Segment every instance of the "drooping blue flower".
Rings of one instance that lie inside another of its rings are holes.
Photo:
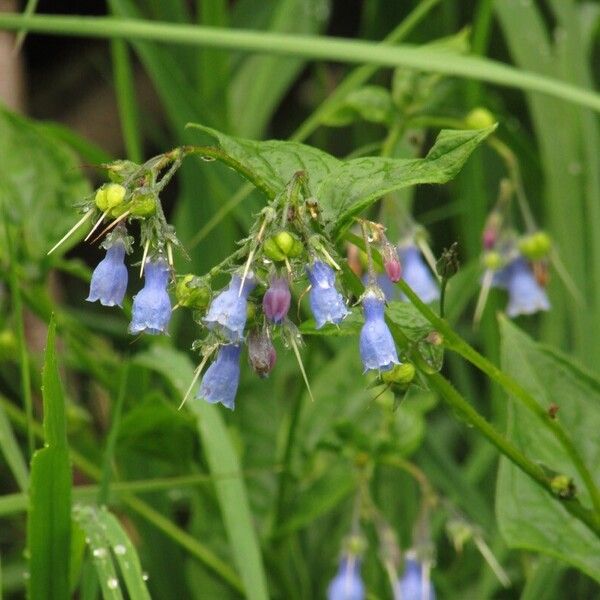
[[[215,361],[208,368],[203,378],[196,397],[202,399],[211,404],[221,403],[226,407],[232,410],[235,408],[235,398],[239,382],[240,372],[240,361],[241,345],[237,344],[230,344],[222,346]]]
[[[424,303],[429,303],[439,298],[439,290],[434,277],[424,261],[420,250],[413,244],[399,247],[398,251],[403,269],[402,279],[408,284]],[[402,294],[402,300],[407,301],[406,297]]]
[[[166,332],[170,320],[172,309],[167,289],[169,277],[169,268],[165,260],[161,258],[155,261],[147,260],[144,270],[145,285],[133,299],[132,318],[129,328],[131,334],[143,332],[153,335]]]
[[[368,288],[362,298],[362,303],[365,322],[361,330],[359,345],[361,357],[365,370],[376,370],[385,371],[400,363],[391,333],[384,319],[384,300],[383,293],[375,288]]]
[[[256,284],[253,274],[249,273],[245,280],[240,293],[241,278],[237,275],[233,275],[228,288],[213,299],[204,321],[208,329],[219,331],[227,339],[232,342],[238,342],[242,340],[247,317],[247,300],[248,296]]]
[[[335,287],[335,274],[332,268],[321,261],[317,261],[307,267],[308,277],[311,284],[311,289],[309,295],[310,305],[316,324],[316,328],[319,329],[328,322],[338,324],[349,314],[343,298]]]
[[[424,572],[422,564],[413,558],[407,558],[405,562],[405,569],[403,574],[394,587],[394,600],[436,600],[435,591],[427,573]]]
[[[89,294],[86,300],[92,302],[99,300],[102,305],[107,306],[121,306],[126,291],[128,279],[128,274],[127,269],[124,263],[125,249],[125,244],[121,241],[116,241],[113,245],[108,248],[105,257],[97,266],[92,275]]]
[[[506,311],[509,317],[532,314],[541,311],[546,311],[550,309],[550,304],[544,288],[539,285],[530,266],[524,258],[519,257],[496,274],[494,284],[499,287],[505,287],[509,294],[509,300]]]
[[[360,575],[360,563],[357,557],[353,556],[344,556],[340,562],[337,574],[334,579],[330,582],[327,593],[328,600],[364,600],[365,596],[365,591],[363,582]]]

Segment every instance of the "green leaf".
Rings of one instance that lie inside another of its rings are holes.
[[[360,119],[367,121],[378,123],[388,123],[392,117],[393,111],[393,105],[390,93],[387,89],[381,86],[370,85],[364,86],[350,93],[339,106],[336,110],[329,114],[323,119],[323,123],[330,126],[344,126],[354,122]]]
[[[241,473],[241,466],[230,436],[220,413],[220,409],[201,400],[189,399],[187,405],[196,417],[198,430],[211,473],[215,479],[215,488],[235,563],[243,581],[247,597],[253,600],[263,600],[268,598],[266,582],[259,542],[254,526],[245,484],[242,477],[232,477],[231,473]],[[154,346],[147,352],[136,357],[135,362],[161,373],[177,391],[179,398],[183,398],[194,375],[194,370],[188,357],[184,354],[166,346]]]
[[[576,364],[554,351],[534,342],[509,321],[502,317],[500,322],[502,337],[502,367],[534,396],[547,410],[553,402],[559,407],[557,416],[570,434],[579,451],[588,465],[600,465],[600,441],[597,434],[600,429],[600,381],[580,369]],[[503,457],[500,464],[496,498],[496,509],[500,530],[508,545],[544,553],[561,559],[600,581],[600,540],[584,525],[573,517],[557,502]],[[585,506],[590,504],[586,490],[562,447],[546,428],[541,427],[536,417],[518,403],[510,401],[508,433],[512,441],[531,457],[554,471],[574,478],[580,500]],[[600,484],[600,472],[595,468],[596,480]]]
[[[367,157],[346,161],[341,161],[326,153],[310,146],[293,142],[275,141],[258,142],[231,137],[213,129],[197,124],[189,124],[217,140],[225,155],[222,160],[242,174],[271,198],[282,191],[297,171],[305,171],[308,175],[308,184],[319,202],[325,222],[331,232],[338,234],[350,225],[352,218],[384,195],[411,185],[427,183],[445,183],[455,176],[473,151],[496,129],[496,125],[482,130],[442,130],[433,146],[424,159],[397,159],[377,157]]]
[[[65,424],[65,404],[60,382],[55,353],[55,323],[53,318],[50,323],[42,379],[45,447],[35,453],[32,460],[27,531],[27,544],[29,559],[28,597],[32,600],[62,600],[69,597],[69,563],[71,539],[71,471]]]
[[[75,154],[46,127],[39,125],[0,109],[0,198],[3,202],[7,216],[20,230],[21,248],[29,259],[40,261],[52,247],[76,221],[72,206],[90,192],[89,185],[83,176]],[[59,253],[64,253],[78,241],[76,235],[60,247]],[[5,232],[0,227],[0,247],[6,247]]]
[[[442,130],[433,146],[425,158],[419,159],[396,159],[381,157],[365,157],[344,162],[340,167],[318,182],[316,186],[316,195],[322,207],[324,219],[330,223],[332,231],[339,233],[349,225],[352,217],[363,211],[380,198],[391,192],[416,184],[446,183],[458,173],[472,152],[496,129],[496,125],[482,130]]]

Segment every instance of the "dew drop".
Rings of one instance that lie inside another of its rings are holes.
[[[117,579],[113,577],[110,577],[107,581],[107,585],[109,589],[114,590],[118,588],[119,584]]]
[[[30,579],[30,572],[28,571],[24,571],[22,575],[24,577],[22,578],[26,580]]]
[[[143,572],[142,574],[142,578],[144,581],[148,581],[149,577],[148,573],[147,572]]]
[[[114,550],[117,555],[124,555],[126,552],[126,548],[124,545],[120,544],[119,544],[114,547]]]
[[[200,156],[201,160],[202,160],[206,162],[214,162],[216,159],[214,157],[206,156]]]
[[[107,552],[105,548],[99,547],[100,548],[95,548],[93,551],[93,556],[97,558],[103,558],[106,556]]]

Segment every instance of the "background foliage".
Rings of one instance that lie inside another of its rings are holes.
[[[87,282],[101,252],[73,241],[56,257],[45,253],[74,221],[73,205],[101,181],[98,171],[82,167],[124,155],[135,161],[200,138],[190,121],[242,138],[304,140],[336,157],[381,153],[394,129],[389,90],[399,90],[392,69],[311,60],[304,54],[255,53],[190,44],[162,43],[134,36],[126,40],[66,39],[58,26],[51,37],[28,33],[23,50],[29,75],[31,119],[0,111],[0,197],[4,224],[0,230],[0,312],[1,588],[6,597],[58,598],[78,588],[81,597],[138,598],[318,598],[335,572],[342,539],[349,532],[357,485],[356,455],[371,458],[370,493],[406,548],[410,547],[422,491],[409,469],[416,464],[441,502],[432,513],[431,532],[438,556],[432,576],[440,598],[588,599],[598,595],[600,543],[594,533],[499,454],[491,444],[442,403],[436,390],[413,392],[391,413],[367,387],[353,338],[311,335],[303,354],[316,403],[310,402],[292,354],[280,349],[277,367],[266,381],[244,369],[235,413],[197,401],[176,410],[192,378],[195,358],[189,349],[196,327],[187,313],[175,311],[170,338],[129,340],[126,334],[128,314],[83,304]],[[394,206],[414,207],[415,218],[429,229],[436,254],[457,239],[463,268],[449,290],[448,319],[455,331],[522,385],[544,411],[556,402],[560,421],[599,484],[600,383],[595,372],[600,352],[600,140],[597,111],[599,6],[594,2],[501,0],[408,2],[299,0],[109,1],[107,7],[89,5],[90,12],[162,22],[351,38],[417,44],[421,53],[404,55],[445,74],[426,90],[423,107],[390,147],[393,158],[425,157],[441,127],[459,125],[473,107],[487,106],[501,123],[496,136],[515,154],[533,212],[550,233],[576,293],[553,275],[549,289],[551,312],[512,323],[496,316],[506,299],[494,290],[477,331],[471,324],[479,282],[480,234],[507,166],[490,144],[480,146],[451,184],[402,188],[386,206],[385,224],[394,230]],[[204,273],[230,253],[246,232],[265,198],[224,165],[192,158],[182,167],[166,198],[166,210],[191,258],[175,257],[179,272]],[[533,415],[454,350],[447,353],[443,372],[467,399],[535,463],[575,477],[580,502],[589,508],[591,499],[569,456]],[[481,534],[512,581],[505,588],[471,542],[457,553],[444,529],[450,515],[468,522]],[[391,597],[373,531],[366,529],[370,545],[362,570],[373,598]],[[341,178],[348,189],[322,184],[340,202],[349,203],[351,181]],[[542,94],[532,72],[554,80],[553,95]],[[64,13],[69,7],[41,1],[37,11]],[[515,66],[509,72],[471,57],[483,56]],[[393,440],[392,453],[381,453],[380,440]],[[385,62],[403,58],[381,46]],[[89,37],[104,36],[102,25],[94,25]],[[69,496],[76,508],[69,518]]]

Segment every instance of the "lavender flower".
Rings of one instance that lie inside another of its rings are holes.
[[[439,290],[433,276],[424,261],[419,250],[416,246],[411,244],[411,245],[400,247],[398,251],[403,268],[403,280],[410,286],[423,302],[428,303],[433,301],[439,298]],[[407,301],[406,297],[402,294],[402,300]]]
[[[169,323],[172,309],[167,289],[169,277],[169,268],[165,260],[161,258],[155,261],[148,260],[144,268],[145,285],[133,299],[132,318],[129,328],[130,333],[146,332],[153,335],[165,332]]]
[[[203,399],[207,402],[212,404],[221,403],[226,407],[232,410],[235,408],[235,398],[239,382],[240,372],[240,366],[239,362],[241,350],[240,344],[231,344],[222,346],[215,361],[209,366],[203,378],[198,392],[196,397]]]
[[[335,287],[335,274],[332,268],[320,261],[316,261],[311,266],[307,267],[308,276],[311,284],[311,288],[309,296],[311,309],[316,322],[317,329],[319,329],[328,322],[338,324],[349,314],[342,296]]]
[[[252,273],[249,273],[245,280],[240,293],[241,278],[237,275],[233,275],[228,288],[215,297],[210,306],[204,321],[208,329],[220,331],[230,342],[238,342],[242,340],[247,317],[247,299],[256,282]]]
[[[525,314],[526,315],[549,310],[550,304],[544,288],[539,285],[536,280],[533,272],[528,263],[521,256],[507,266],[504,273],[499,277],[505,284],[509,294],[509,300],[506,312],[509,317],[514,317]]]
[[[337,574],[328,586],[327,595],[328,600],[364,600],[365,596],[365,591],[363,582],[360,575],[360,564],[357,558],[353,556],[344,556],[340,562]]]
[[[291,301],[291,293],[286,279],[282,277],[280,278],[273,278],[270,285],[263,297],[263,309],[266,316],[269,320],[276,324],[281,323],[286,316],[289,310]]]
[[[368,288],[362,298],[362,302],[365,321],[361,331],[359,344],[361,357],[365,370],[375,370],[386,371],[392,368],[394,364],[400,364],[392,336],[384,319],[384,300],[383,293],[378,288]]]
[[[126,291],[128,279],[128,274],[127,269],[124,263],[125,250],[125,246],[123,242],[119,240],[107,249],[105,258],[97,265],[92,275],[89,295],[86,300],[92,302],[99,300],[102,305],[107,306],[121,305]]]
[[[407,558],[405,564],[405,570],[402,578],[397,581],[394,587],[394,600],[435,600],[435,591],[427,574],[423,572],[423,565],[414,558]]]

